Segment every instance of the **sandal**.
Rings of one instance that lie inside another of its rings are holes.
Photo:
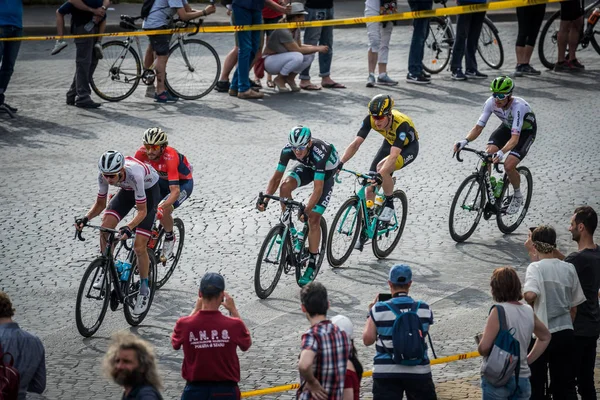
[[[325,88],[336,89],[345,89],[346,87],[346,86],[340,83],[335,82],[333,83],[327,84],[323,84],[321,85]]]
[[[266,85],[268,86],[266,87],[273,88],[275,87],[275,85],[272,80],[267,80]]]
[[[310,83],[312,84],[306,85],[301,85],[300,88],[304,90],[311,91],[321,90],[322,89],[320,86]]]

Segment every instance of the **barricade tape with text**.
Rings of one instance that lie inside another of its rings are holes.
[[[301,386],[297,383],[291,384],[285,385],[268,388],[242,392],[241,395],[242,398],[250,397],[267,395],[286,391],[295,390]],[[440,364],[461,360],[469,359],[470,358],[478,357],[481,355],[476,351],[467,353],[460,354],[434,359],[430,361],[431,365]],[[372,371],[365,371],[362,376],[363,378],[367,377],[371,377],[373,373]]]
[[[205,26],[189,28],[179,28],[155,30],[142,30],[138,31],[96,34],[53,36],[36,36],[0,38],[0,41],[36,41],[79,38],[88,37],[115,37],[148,36],[152,35],[201,32],[206,33],[220,33],[248,31],[302,28],[330,26],[352,25],[376,22],[381,22],[463,14],[485,11],[491,11],[550,3],[557,3],[565,0],[507,0],[496,2],[443,8],[378,16],[337,19],[305,22],[231,26]]]

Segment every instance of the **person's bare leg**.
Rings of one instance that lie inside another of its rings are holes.
[[[225,82],[229,81],[229,76],[234,67],[236,66],[238,57],[238,47],[234,46],[231,51],[227,55],[223,63],[223,66],[219,80]]]

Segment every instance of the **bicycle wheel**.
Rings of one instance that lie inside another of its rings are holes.
[[[133,312],[139,291],[141,283],[137,262],[137,257],[134,256],[130,275],[124,290],[124,304],[123,308],[126,321],[132,326],[137,326],[144,320],[151,307],[156,289],[156,260],[153,252],[148,249],[149,263],[149,268],[148,281],[150,289],[150,296],[146,310],[142,314],[138,315],[133,314]]]
[[[139,56],[133,47],[129,47],[120,41],[113,41],[102,44],[104,57],[98,63],[90,82],[92,90],[100,97],[105,100],[114,102],[123,100],[131,95],[136,89],[140,81],[142,70],[142,65]]]
[[[360,235],[362,227],[362,220],[363,218],[358,197],[354,196],[344,202],[336,214],[333,221],[332,226],[327,242],[327,260],[332,267],[337,267],[343,264],[349,257]]]
[[[75,314],[76,323],[79,333],[85,337],[90,337],[96,333],[105,317],[109,302],[110,294],[110,281],[106,259],[101,256],[92,261],[85,271],[80,284],[77,296]],[[96,290],[93,286],[97,276],[104,270],[104,277],[101,288]]]
[[[478,174],[473,174],[466,178],[459,187],[454,197],[451,205],[449,223],[449,229],[452,239],[459,243],[464,241],[470,237],[475,230],[479,222],[484,210],[485,196]]]
[[[177,247],[173,253],[169,258],[162,258],[161,254],[164,243],[164,229],[161,228],[154,250],[156,261],[157,259],[156,287],[156,291],[165,285],[173,273],[178,264],[184,243],[185,235],[185,228],[182,220],[178,218],[174,218],[174,232],[175,234]]]
[[[286,244],[288,237],[283,238],[284,226],[280,224],[273,227],[268,233],[263,242],[257,259],[254,277],[254,285],[257,296],[262,299],[268,298],[275,288],[280,278],[287,259],[288,246]]]
[[[372,247],[374,255],[379,259],[383,259],[389,256],[398,244],[403,232],[406,223],[408,202],[406,195],[402,190],[395,190],[392,196],[394,204],[395,213],[393,219],[388,223],[384,223],[378,222],[377,231],[372,240]]]
[[[479,37],[479,41],[477,50],[483,62],[493,69],[499,69],[503,65],[504,59],[503,45],[498,34],[498,30],[491,20],[486,17]]]
[[[558,11],[552,15],[543,26],[540,36],[538,48],[538,52],[540,60],[545,67],[549,69],[553,69],[558,56],[557,38],[560,25],[560,11]]]
[[[521,192],[525,197],[522,208],[518,213],[510,215],[505,212],[506,209],[514,193],[512,185],[510,184],[505,174],[504,180],[504,184],[501,196],[498,203],[501,204],[500,210],[497,214],[497,223],[501,232],[508,234],[516,230],[526,216],[531,201],[533,186],[533,182],[531,173],[529,169],[525,167],[517,167],[520,177],[520,186]]]
[[[431,74],[436,74],[441,72],[448,65],[454,40],[453,34],[450,25],[447,24],[445,19],[440,17],[434,17],[430,19],[429,34],[425,42],[423,62],[423,69]]]
[[[320,228],[321,234],[320,243],[317,261],[315,265],[314,277],[316,278],[320,270],[320,268],[325,256],[327,245],[327,225],[325,220],[323,216],[321,216],[320,221]],[[295,269],[296,280],[297,284],[303,273],[305,265],[296,264]],[[304,240],[305,248],[302,254],[309,255],[308,246],[308,240]]]
[[[185,39],[183,49],[178,42],[170,49],[168,62],[169,66],[165,82],[168,89],[177,96],[184,99],[189,100],[199,99],[213,90],[219,78],[221,67],[218,55],[212,46],[202,40],[196,39]]]

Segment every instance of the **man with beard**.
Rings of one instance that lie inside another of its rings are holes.
[[[111,344],[104,358],[104,370],[106,375],[114,380],[113,381],[125,389],[121,400],[163,400],[159,392],[162,386],[156,365],[156,358],[153,349],[150,344],[133,334],[129,333],[115,335]]]

